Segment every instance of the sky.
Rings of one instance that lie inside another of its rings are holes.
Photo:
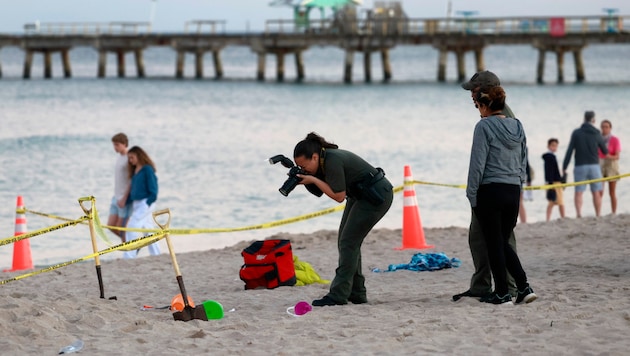
[[[149,21],[153,15],[153,24],[152,28],[154,32],[183,32],[185,22],[192,20],[226,20],[226,31],[231,32],[255,31],[264,29],[266,19],[291,19],[293,14],[290,7],[270,7],[271,0],[0,0],[0,33],[22,33],[24,24],[36,22],[100,22],[123,21]],[[460,16],[457,11],[477,11],[477,17],[526,16],[561,16],[606,15],[605,8],[618,9],[619,15],[630,15],[630,1],[625,0],[451,0],[453,16]],[[431,18],[446,17],[449,0],[401,0],[403,8],[410,18]],[[363,0],[363,5],[359,8],[367,10],[373,7],[375,0]]]

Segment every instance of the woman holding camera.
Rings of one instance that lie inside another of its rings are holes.
[[[384,216],[391,206],[393,198],[392,184],[386,179],[382,169],[374,167],[357,155],[349,151],[339,149],[337,145],[328,142],[322,137],[312,131],[294,147],[294,161],[307,174],[297,174],[301,184],[311,187],[309,191],[314,192],[313,186],[332,199],[340,203],[346,200],[346,204],[339,229],[338,240],[339,264],[328,294],[322,298],[312,301],[313,306],[345,305],[349,301],[354,304],[367,303],[367,295],[361,268],[361,246],[364,239],[378,221]]]

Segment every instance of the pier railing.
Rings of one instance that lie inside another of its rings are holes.
[[[630,32],[630,16],[609,17],[605,16],[590,16],[586,17],[515,17],[509,18],[447,18],[429,19],[395,18],[362,19],[338,21],[333,19],[313,20],[306,23],[297,23],[292,20],[266,20],[265,30],[266,34],[283,33],[311,33],[336,34],[393,35],[407,34],[412,35],[452,34],[456,33],[469,34],[526,34],[547,33],[551,34],[612,33]]]
[[[33,36],[36,35],[52,35],[56,36],[75,35],[102,35],[106,34],[117,35],[130,35],[147,34],[151,32],[151,22],[118,22],[96,23],[91,22],[57,23],[42,23],[36,22],[24,25],[25,34]]]
[[[224,34],[226,30],[226,20],[194,20],[192,21],[186,21],[184,28],[184,32],[187,34],[193,33],[198,34]]]

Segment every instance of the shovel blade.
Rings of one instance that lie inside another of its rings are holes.
[[[208,319],[205,310],[202,305],[194,307],[186,306],[182,311],[178,311],[173,314],[174,320],[177,320],[186,322],[191,320],[196,319],[204,321],[208,321]]]

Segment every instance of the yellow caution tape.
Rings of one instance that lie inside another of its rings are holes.
[[[34,231],[29,233],[25,233],[20,235],[0,240],[0,246],[12,243],[25,239],[33,237],[64,228],[71,226],[76,225],[89,219],[86,216],[79,218],[79,219],[56,225],[40,229]]]
[[[31,272],[8,279],[0,281],[0,285],[6,284],[10,282],[15,281],[29,277],[61,268],[73,264],[91,259],[101,255],[128,248],[132,249],[138,249],[149,244],[156,242],[165,237],[166,231],[161,232],[128,242],[122,243],[83,257],[53,265],[36,271]]]

